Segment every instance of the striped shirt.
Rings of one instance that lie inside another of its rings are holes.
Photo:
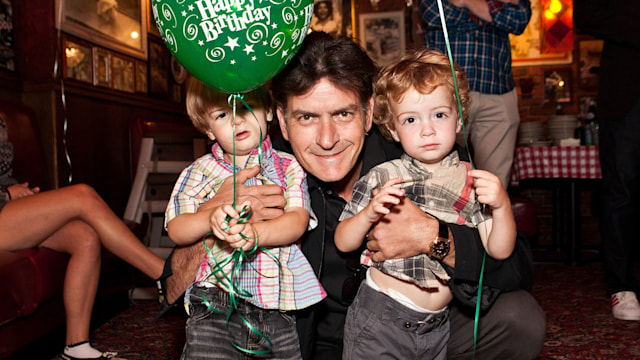
[[[473,179],[466,174],[471,168],[470,163],[459,160],[458,153],[454,151],[441,161],[440,167],[433,172],[426,171],[419,162],[404,153],[401,158],[383,163],[373,168],[355,184],[351,200],[342,212],[340,220],[350,218],[366,207],[372,199],[372,190],[381,188],[389,179],[401,178],[402,182],[395,186],[405,190],[405,196],[418,206],[422,210],[443,222],[475,227],[487,218],[483,215],[473,188]],[[439,279],[448,281],[449,277],[440,263],[423,254],[409,258],[387,260],[383,262],[371,262],[369,250],[365,250],[360,260],[364,265],[373,266],[388,274],[400,279],[411,282],[423,288],[438,287]]]
[[[492,20],[488,22],[478,18],[465,8],[455,6],[447,1],[443,1],[443,7],[453,59],[466,74],[471,90],[487,94],[504,94],[514,89],[514,83],[511,64],[511,48],[509,34],[520,35],[525,29],[531,16],[530,0],[520,0],[518,4],[505,3],[499,0],[486,0]],[[425,48],[437,48],[447,55],[445,39],[436,0],[420,0],[420,8],[425,29]]]
[[[322,300],[326,295],[306,258],[301,251],[299,242],[268,249],[269,253],[259,250],[243,262],[236,275],[236,284],[251,295],[239,296],[256,306],[265,309],[295,310],[305,308]],[[233,175],[234,171],[232,164],[224,160],[222,148],[216,142],[212,148],[212,153],[199,158],[181,173],[173,190],[165,215],[165,226],[176,216],[186,213],[195,213],[200,206],[213,197],[225,179]],[[304,171],[292,155],[274,150],[269,137],[262,142],[262,167],[259,175],[247,181],[245,185],[277,184],[282,187],[286,201],[285,208],[302,207],[308,210],[310,214],[309,230],[317,226],[317,221],[311,209]],[[218,285],[224,290],[225,285],[219,284],[217,279],[211,275],[216,263],[223,263],[234,250],[222,241],[216,241],[211,248],[214,259],[207,255],[202,261],[194,283],[200,286]],[[258,166],[258,150],[254,149],[243,168]],[[225,274],[229,275],[232,267],[230,263],[223,267]],[[279,260],[279,265],[271,255]]]

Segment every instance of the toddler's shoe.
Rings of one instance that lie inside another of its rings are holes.
[[[614,317],[618,319],[625,320],[640,320],[640,305],[637,298],[635,293],[630,291],[624,291],[615,293],[611,296],[612,302],[612,312]]]

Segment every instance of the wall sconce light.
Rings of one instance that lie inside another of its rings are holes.
[[[572,0],[541,0],[541,5],[543,10],[542,21],[543,41],[541,51],[543,54],[547,54],[569,52],[573,50],[573,7]]]

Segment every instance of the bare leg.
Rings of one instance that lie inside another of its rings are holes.
[[[66,344],[73,344],[89,339],[90,321],[98,285],[100,270],[100,258],[101,246],[96,233],[87,224],[80,221],[72,221],[64,226],[40,245],[58,251],[67,253],[71,255],[65,274],[63,297],[66,315]]]
[[[0,213],[0,226],[3,230],[0,234],[0,249],[11,250],[31,248],[39,245],[46,239],[62,229],[66,225],[73,221],[80,221],[85,223],[95,232],[102,243],[107,249],[151,278],[156,279],[161,275],[164,261],[147,249],[115,214],[98,194],[89,186],[81,184],[44,192],[9,202]]]

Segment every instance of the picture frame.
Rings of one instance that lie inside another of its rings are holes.
[[[604,44],[604,40],[595,39],[591,40],[581,40],[578,42],[579,70],[578,69],[579,77],[579,86],[586,88],[596,88],[599,81],[599,75],[600,61]]]
[[[143,62],[137,61],[136,64],[136,92],[141,93],[147,93],[148,89],[148,69],[147,64]]]
[[[567,51],[551,53],[543,53],[544,34],[542,16],[543,11],[540,0],[533,0],[530,2],[532,11],[529,23],[521,35],[517,35],[509,34],[511,45],[512,67],[566,64],[571,64],[573,61],[572,51]]]
[[[135,92],[135,75],[134,60],[125,58],[114,54],[111,59],[112,63],[112,89],[131,93]]]
[[[149,41],[149,93],[154,96],[168,98],[169,94],[169,77],[170,55],[169,51],[163,43],[155,41]]]
[[[64,37],[63,40],[63,47],[64,51],[62,56],[64,65],[63,68],[63,77],[66,78],[88,83],[93,85],[93,59],[92,48],[77,41]]]
[[[187,71],[174,56],[171,56],[171,73],[175,82],[180,85],[182,85],[185,81],[188,75]]]
[[[147,0],[121,0],[117,2],[76,0],[55,0],[56,17],[56,28],[82,39],[121,53],[143,60],[147,60]]]
[[[351,20],[344,18],[344,14],[343,0],[315,0],[313,13],[310,24],[310,31],[320,31],[330,34],[334,39],[345,35],[350,36],[351,29],[345,27],[345,20]],[[350,3],[350,0],[345,0],[344,3]],[[347,13],[348,16],[351,13]]]
[[[15,71],[15,57],[13,39],[13,9],[11,1],[0,1],[0,70]]]
[[[359,37],[361,46],[365,49],[367,53],[378,66],[382,66],[390,63],[398,59],[404,54],[406,45],[405,34],[405,20],[404,11],[392,11],[388,12],[364,13],[359,15]]]
[[[573,84],[572,79],[572,67],[561,67],[559,68],[551,68],[543,70],[543,81],[542,81],[544,93],[543,99],[545,104],[548,103],[570,103],[572,100],[572,88]]]
[[[161,38],[161,35],[157,26],[155,20],[153,13],[152,4],[153,0],[146,0],[147,4],[147,31],[149,36],[152,37],[159,39]]]
[[[96,86],[100,86],[110,88],[111,86],[111,53],[105,49],[97,47],[93,47],[93,84]]]

